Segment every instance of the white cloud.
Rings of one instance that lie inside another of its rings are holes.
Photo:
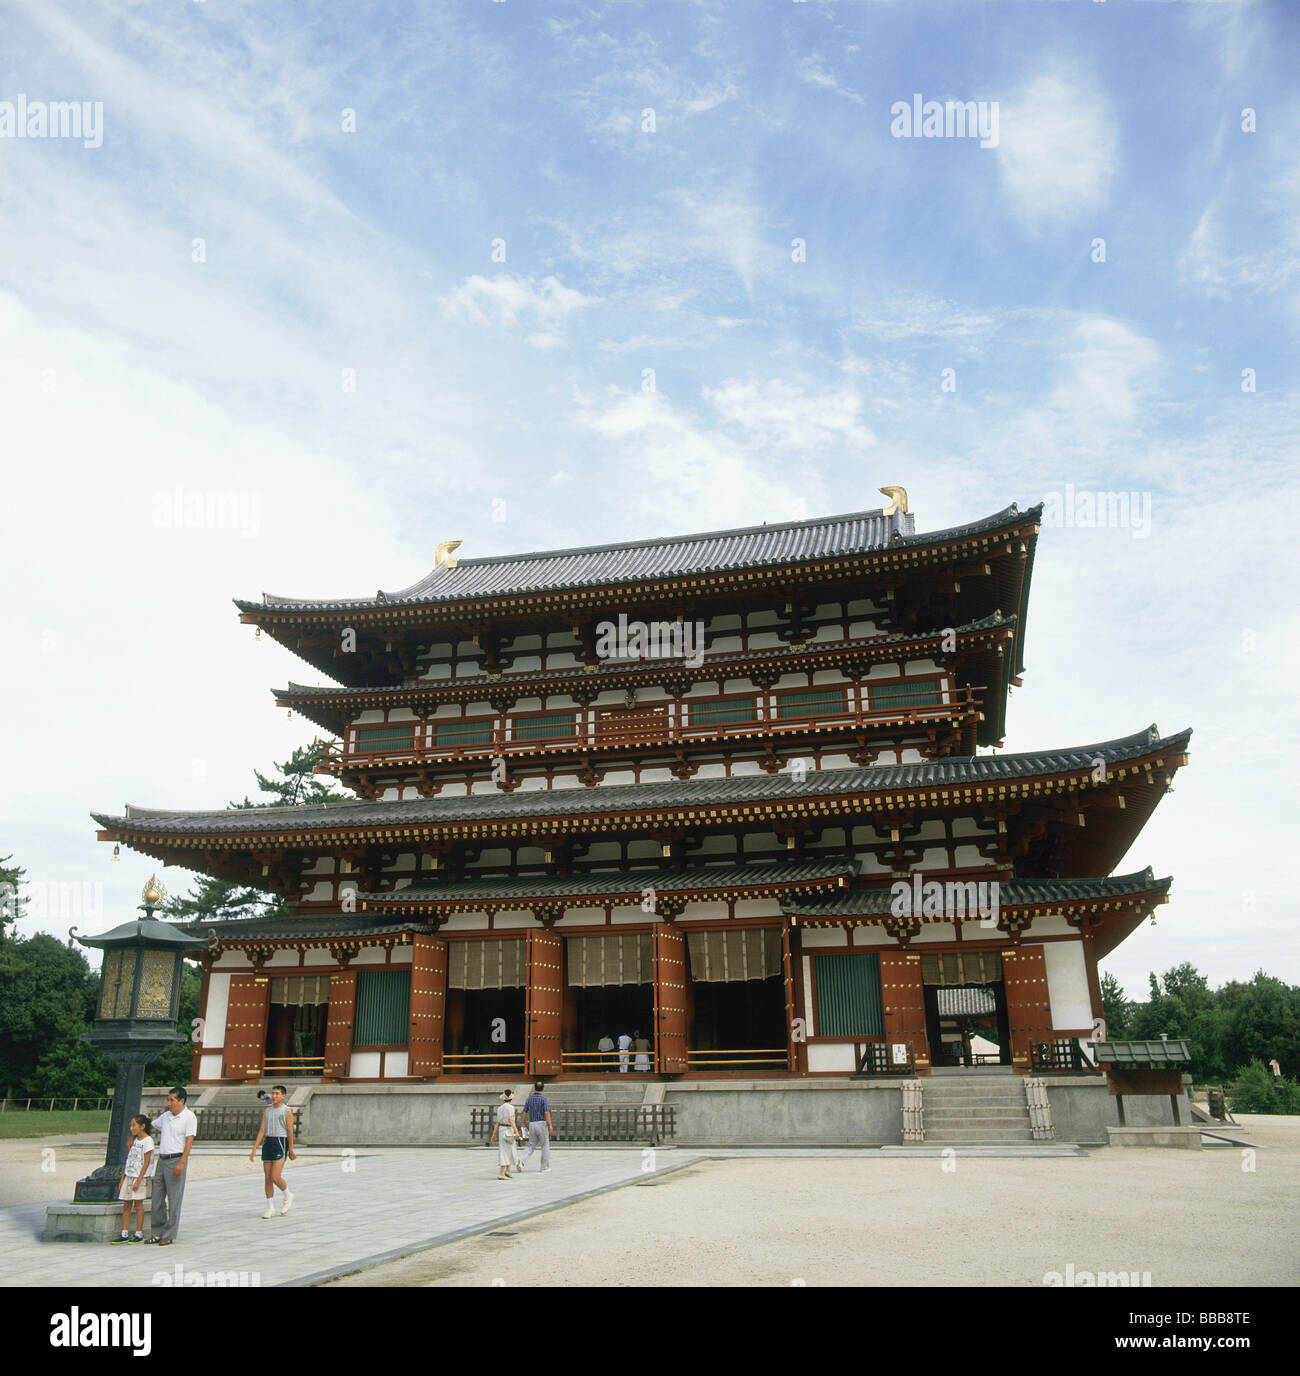
[[[593,299],[574,289],[566,287],[553,275],[539,280],[504,274],[490,278],[474,275],[440,299],[446,317],[476,324],[509,327],[521,318],[528,318],[548,326],[559,325],[574,311],[592,304]],[[529,339],[543,348],[550,342],[544,332]]]
[[[1152,389],[1161,354],[1155,342],[1140,335],[1120,320],[1094,314],[1080,319],[1075,325],[1071,342],[1076,346],[1062,355],[1069,371],[1052,395],[1052,405],[1078,423],[1099,419],[1128,423],[1134,419],[1140,401]]]
[[[1003,190],[1013,217],[1023,220],[1031,231],[1094,212],[1104,206],[1114,173],[1118,139],[1117,126],[1104,92],[1059,69],[1035,77],[1008,102],[999,102],[1000,134],[997,152]]]
[[[863,450],[875,445],[875,435],[861,423],[862,398],[849,387],[814,395],[806,394],[802,389],[778,378],[761,383],[728,380],[716,389],[704,388],[704,395],[713,405],[723,423],[744,431],[752,440],[778,448],[819,449],[830,443],[843,442]]]

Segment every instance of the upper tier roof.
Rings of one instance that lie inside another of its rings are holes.
[[[344,801],[309,805],[211,811],[156,810],[127,806],[124,815],[91,814],[102,827],[121,833],[236,835],[293,831],[322,832],[361,828],[622,813],[723,804],[805,799],[950,786],[1092,770],[1099,758],[1109,765],[1159,752],[1182,754],[1190,738],[1191,729],[1163,739],[1154,725],[1130,736],[1086,746],[1026,753],[947,758],[899,765],[876,765],[863,768],[811,771],[800,781],[789,775],[752,775],[638,784],[605,785],[589,788],[434,797],[394,801]]]
[[[409,587],[358,599],[301,599],[265,593],[261,602],[235,600],[241,611],[327,612],[439,603],[688,576],[816,560],[872,551],[938,543],[995,529],[1022,515],[1016,504],[975,523],[916,535],[912,516],[896,511],[887,517],[881,509],[813,519],[655,539],[512,555],[459,559],[455,567],[438,567]]]

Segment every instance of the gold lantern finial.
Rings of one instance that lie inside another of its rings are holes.
[[[165,889],[155,875],[151,875],[150,879],[145,885],[142,891],[142,898],[145,908],[153,909],[160,905],[167,895]]]

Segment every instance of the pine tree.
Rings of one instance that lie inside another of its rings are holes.
[[[284,898],[252,886],[200,875],[187,895],[168,898],[163,911],[170,917],[191,922],[218,922],[241,918],[285,916],[288,908]],[[326,743],[317,741],[308,746],[295,749],[290,759],[273,767],[280,778],[271,778],[254,769],[259,792],[271,796],[263,801],[253,801],[246,796],[241,802],[230,802],[232,808],[251,809],[281,806],[317,805],[333,801],[344,801],[348,796],[334,791],[331,784],[322,784],[313,775],[314,766],[324,757]]]

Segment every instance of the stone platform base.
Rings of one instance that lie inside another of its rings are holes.
[[[1110,1147],[1168,1147],[1197,1150],[1202,1149],[1201,1130],[1199,1126],[1168,1126],[1123,1127],[1111,1126],[1107,1129]]]
[[[117,1202],[109,1204],[90,1204],[56,1203],[47,1205],[44,1241],[109,1243],[120,1235],[122,1203]],[[149,1237],[152,1222],[150,1200],[145,1200],[143,1235]]]

